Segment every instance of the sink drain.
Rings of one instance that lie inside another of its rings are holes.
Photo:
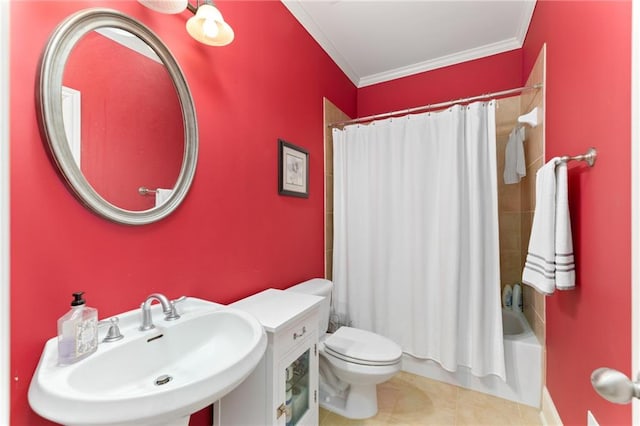
[[[165,384],[171,381],[172,380],[172,376],[166,375],[160,375],[155,381],[155,385],[160,386]]]

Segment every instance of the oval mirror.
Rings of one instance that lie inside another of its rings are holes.
[[[39,124],[52,156],[60,172],[75,195],[93,212],[115,222],[132,225],[148,224],[164,218],[178,207],[189,190],[196,168],[198,145],[197,123],[191,94],[181,69],[168,49],[152,31],[138,21],[117,11],[106,9],[88,9],[73,14],[58,26],[51,36],[43,54],[39,71],[37,97]]]

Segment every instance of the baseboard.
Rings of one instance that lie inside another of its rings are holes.
[[[541,420],[543,425],[548,426],[564,426],[548,390],[546,386],[544,386],[542,394],[542,409],[540,414]]]

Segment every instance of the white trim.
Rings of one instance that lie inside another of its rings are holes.
[[[562,426],[563,424],[561,419],[555,406],[548,390],[546,386],[544,386],[542,394],[542,409],[540,414],[541,420],[543,425],[548,426]]]
[[[596,419],[592,412],[589,409],[587,412],[587,426],[599,426],[599,424]]]
[[[302,5],[301,0],[281,0],[285,6],[292,14],[312,36],[321,47],[333,60],[338,66],[353,83],[357,86],[359,78],[358,74],[351,65],[339,52],[327,37]]]
[[[530,24],[535,8],[537,0],[527,0],[526,3],[527,8],[523,9],[523,14],[526,19],[520,19],[521,25],[517,32],[516,38],[519,42],[521,46],[522,46],[526,37]]]
[[[98,28],[94,31],[115,42],[160,64],[163,65],[162,61],[149,45],[138,37],[124,30],[117,28],[106,27],[102,28]]]
[[[0,425],[10,425],[10,329],[9,325],[10,317],[10,241],[9,234],[10,210],[9,206],[10,200],[9,169],[10,165],[9,154],[10,148],[9,115],[10,101],[9,92],[10,88],[9,79],[9,32],[10,18],[9,14],[10,4],[5,1],[0,1]]]
[[[640,309],[638,304],[640,299],[640,221],[638,217],[640,213],[640,146],[640,126],[638,122],[640,115],[640,81],[638,75],[640,71],[640,7],[637,2],[632,2],[632,66],[631,73],[632,77],[631,88],[631,172],[632,179],[631,184],[631,272],[632,298],[631,329],[632,353],[631,376],[634,377],[640,370]],[[632,425],[640,424],[640,401],[634,397],[632,404]]]
[[[502,41],[440,57],[435,59],[422,62],[384,72],[363,77],[359,79],[357,86],[359,88],[400,78],[457,64],[517,49],[522,47],[522,42],[514,38]]]

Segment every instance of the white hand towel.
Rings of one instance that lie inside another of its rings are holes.
[[[556,274],[556,288],[560,290],[568,290],[575,288],[575,269],[573,249],[570,216],[568,202],[567,166],[566,162],[560,162],[556,167],[556,209],[555,232],[555,252]]]
[[[158,206],[162,204],[170,197],[174,190],[170,189],[163,189],[159,188],[156,190],[155,205],[156,206]]]
[[[517,184],[526,174],[526,168],[523,143],[525,138],[525,131],[524,127],[518,127],[513,129],[509,136],[509,139],[505,148],[505,164],[503,176],[505,184]]]
[[[536,178],[536,205],[528,251],[522,278],[523,282],[530,285],[538,291],[546,295],[552,294],[557,289],[572,289],[575,284],[575,270],[573,257],[572,240],[568,202],[567,175],[566,163],[561,162],[559,158],[554,158],[538,170]]]
[[[539,169],[536,175],[536,204],[526,260],[522,278],[523,282],[530,285],[543,294],[552,294],[555,288],[555,224],[556,184],[555,166],[558,159],[554,158]]]

